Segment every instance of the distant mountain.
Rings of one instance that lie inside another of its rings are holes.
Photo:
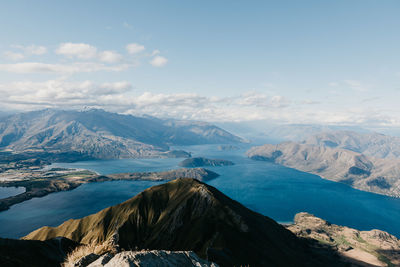
[[[400,197],[400,159],[381,159],[366,156],[360,153],[344,149],[305,144],[300,144],[293,142],[285,142],[277,145],[269,144],[251,148],[246,154],[251,158],[257,160],[262,160],[276,163],[303,171],[315,174],[327,179],[348,184],[353,187],[362,190],[393,196]]]
[[[213,187],[192,179],[177,179],[170,182],[147,189],[130,200],[81,219],[67,221],[57,227],[43,227],[27,235],[24,239],[46,240],[59,236],[66,237],[80,243],[87,244],[113,244],[120,250],[141,249],[183,251],[193,251],[200,257],[224,266],[345,266],[341,260],[335,257],[336,254],[329,254],[329,250],[324,249],[322,253],[317,249],[312,249],[306,241],[299,238],[271,219],[247,209],[239,203],[229,198]]]
[[[400,137],[394,137],[373,132],[367,133],[362,133],[351,131],[331,131],[329,132],[325,132],[314,135],[308,138],[302,143],[306,144],[332,147],[345,149],[361,153],[365,155],[380,158],[400,158]]]
[[[264,131],[263,135],[273,140],[278,140],[279,142],[286,141],[302,141],[310,137],[310,136],[326,132],[341,131],[351,131],[357,133],[368,133],[369,131],[360,127],[354,126],[341,126],[329,125],[307,124],[288,124],[284,125],[271,125]]]
[[[30,150],[35,151],[58,152],[78,152],[96,158],[126,158],[149,157],[165,157],[176,156],[176,154],[168,154],[162,153],[169,150],[169,145],[188,145],[222,143],[233,143],[244,142],[242,139],[216,126],[201,122],[164,120],[148,117],[137,117],[107,112],[102,110],[72,111],[46,109],[45,110],[22,113],[0,118],[0,149],[8,149],[18,152]]]

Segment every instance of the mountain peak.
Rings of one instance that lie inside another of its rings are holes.
[[[226,196],[213,187],[193,179],[181,178],[167,183],[149,188],[136,196],[122,203],[81,219],[67,221],[57,227],[43,227],[27,235],[24,239],[47,240],[58,236],[62,236],[84,244],[100,244],[112,240],[119,248],[127,250],[134,249],[166,250],[179,251],[188,250],[193,251],[201,257],[224,266],[240,265],[263,266],[306,266],[315,261],[308,250],[308,245],[276,222],[262,215],[252,211]]]

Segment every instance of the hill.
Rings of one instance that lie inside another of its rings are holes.
[[[398,197],[400,196],[400,159],[381,159],[366,156],[360,153],[344,149],[313,145],[304,144],[300,144],[292,142],[287,142],[276,145],[268,144],[252,148],[246,153],[251,159],[269,161],[306,172],[316,174],[326,179],[345,183],[355,188],[366,191]]]
[[[108,242],[116,244],[119,249],[129,250],[133,248],[137,250],[147,249],[154,250],[194,251],[200,257],[224,266],[330,266],[341,266],[341,261],[325,251],[322,254],[310,248],[308,244],[271,219],[247,209],[239,203],[229,198],[213,187],[192,179],[177,179],[162,185],[155,186],[142,192],[130,200],[81,219],[67,221],[57,227],[43,227],[27,235],[24,239],[47,240],[58,236],[62,236],[84,244],[102,244]]]

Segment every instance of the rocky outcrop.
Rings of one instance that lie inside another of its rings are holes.
[[[317,241],[316,245],[325,246],[329,246],[340,254],[345,259],[363,266],[400,266],[400,240],[386,232],[378,230],[362,231],[342,226],[332,224],[324,220],[307,213],[300,213],[295,216],[294,224],[286,227],[299,237]]]
[[[88,265],[88,267],[128,267],[151,266],[159,266],[168,267],[187,266],[210,267],[218,267],[218,265],[201,259],[192,251],[176,251],[154,250],[149,251],[127,251],[121,252],[115,255],[107,254],[101,257],[97,260]]]
[[[325,266],[341,266],[339,261],[334,261],[324,253],[311,249],[307,242],[300,239],[273,220],[252,211],[226,196],[213,187],[193,179],[177,179],[170,182],[147,189],[130,200],[81,219],[67,221],[57,227],[43,227],[22,238],[28,240],[47,240],[57,236],[62,236],[84,244],[102,244],[112,239],[118,248],[127,250],[136,249],[184,251],[193,251],[202,258],[216,263],[222,266]]]
[[[272,162],[321,176],[322,178],[345,183],[355,188],[366,191],[398,197],[400,196],[400,159],[383,159],[368,157],[362,154],[349,150],[324,146],[301,144],[290,142],[286,142],[276,145],[268,144],[261,146],[251,148],[246,154],[251,158],[257,160],[262,160]]]
[[[234,163],[230,161],[221,159],[210,159],[202,157],[192,157],[194,158],[190,158],[186,159],[179,163],[179,166],[184,167],[194,167],[213,166],[229,166],[234,165]]]

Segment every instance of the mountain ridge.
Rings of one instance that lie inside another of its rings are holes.
[[[118,205],[103,210],[95,214],[79,219],[67,221],[57,227],[43,227],[27,235],[22,239],[48,240],[56,236],[62,236],[84,244],[100,244],[112,239],[122,249],[179,250],[189,250],[193,251],[202,258],[224,266],[242,265],[261,266],[330,266],[323,264],[325,258],[309,249],[308,244],[271,219],[248,209],[224,195],[215,188],[193,179],[186,179],[182,178],[146,190],[129,200]],[[341,266],[337,263],[331,266]]]
[[[201,122],[165,120],[112,113],[101,110],[87,110],[83,111],[47,109],[11,115],[0,119],[0,148],[18,152],[30,150],[53,152],[74,152],[85,153],[94,158],[129,158],[171,156],[165,154],[170,145],[185,145],[244,142],[244,140],[216,126]]]

